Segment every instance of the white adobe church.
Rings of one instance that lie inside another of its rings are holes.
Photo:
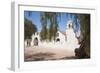
[[[30,46],[45,46],[49,47],[50,46],[52,48],[63,48],[74,49],[79,47],[81,45],[78,44],[78,40],[75,33],[74,34],[73,22],[71,21],[69,21],[66,26],[66,30],[67,31],[63,32],[59,30],[58,29],[57,34],[56,41],[52,40],[51,42],[42,42],[40,39],[40,33],[38,33],[38,32],[32,35],[32,39],[30,41]],[[25,40],[25,46],[28,46],[27,42],[29,41]],[[80,32],[79,31],[78,36],[80,36]]]

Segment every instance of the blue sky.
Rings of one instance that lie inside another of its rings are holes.
[[[24,11],[24,17],[28,19],[29,20],[31,20],[33,24],[35,24],[38,30],[39,33],[41,30],[41,26],[40,17],[40,13],[42,12],[38,11],[31,11],[31,15],[29,17],[29,11]],[[59,30],[64,31],[66,30],[67,22],[70,20],[75,20],[75,13],[74,15],[70,13],[62,13],[61,18],[60,20],[58,16],[57,20],[58,18],[58,22]],[[78,21],[77,26],[75,31],[79,31],[80,27],[80,23],[78,19],[77,21],[77,23]]]

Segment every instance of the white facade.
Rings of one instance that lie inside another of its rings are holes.
[[[38,39],[38,43],[39,45],[41,41],[40,40],[40,34],[38,33],[34,33],[36,34],[33,34],[31,38],[32,38],[31,45],[32,46],[34,46],[34,41],[36,37]]]
[[[61,44],[65,43],[66,40],[66,33],[65,32],[63,33],[63,32],[60,31],[57,31],[57,36],[55,41],[53,40],[51,41],[51,43],[58,43],[59,42]],[[38,45],[40,45],[41,43],[43,44],[44,42],[40,41],[40,34],[39,33],[36,33],[32,35],[32,41],[31,41],[31,46],[34,46],[34,40],[36,38],[38,39]],[[48,43],[46,42],[46,43]],[[65,34],[64,33],[65,33]],[[58,40],[58,41],[57,40]]]
[[[40,33],[36,33],[32,35],[31,44],[31,46],[44,46],[50,48],[60,48],[64,49],[62,48],[67,49],[65,48],[70,49],[74,49],[79,47],[78,40],[75,35],[72,22],[70,21],[69,21],[66,27],[67,28],[65,32],[59,31],[57,31],[57,34],[55,42],[54,40],[50,42],[45,42],[47,41],[44,42],[40,41]],[[34,40],[37,39],[37,41]],[[35,45],[36,42],[37,45]]]
[[[57,31],[58,36],[56,38],[56,43],[57,42],[61,43],[62,44],[66,42],[66,33],[65,32]],[[58,40],[59,38],[59,41],[57,41]]]

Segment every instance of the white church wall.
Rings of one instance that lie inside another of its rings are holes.
[[[70,21],[66,24],[66,28],[67,28],[65,32],[57,31],[58,35],[57,34],[56,41],[52,40],[51,42],[45,41],[40,41],[40,35],[37,31],[36,33],[32,35],[31,46],[35,46],[47,48],[56,49],[69,49],[74,51],[75,48],[80,46],[78,45],[77,41],[77,37],[76,39],[73,27],[69,28],[69,24],[70,25],[72,26],[72,22]],[[34,39],[37,38],[38,40],[38,45],[34,45]],[[67,35],[67,39],[66,41],[66,37]],[[58,42],[57,40],[58,38],[59,40]],[[25,41],[25,43],[26,43],[26,42]]]
[[[63,44],[65,41],[65,35],[63,34],[59,31],[58,30],[59,35],[60,36],[56,37],[60,39],[60,43]]]

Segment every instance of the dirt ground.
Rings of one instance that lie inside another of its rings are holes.
[[[75,55],[74,51],[66,48],[64,49],[57,48],[53,49],[49,48],[46,47],[46,48],[42,46],[34,46],[32,47],[26,47],[24,51],[24,60],[25,62],[30,61],[38,61],[51,60],[55,60],[68,59],[75,59]]]

